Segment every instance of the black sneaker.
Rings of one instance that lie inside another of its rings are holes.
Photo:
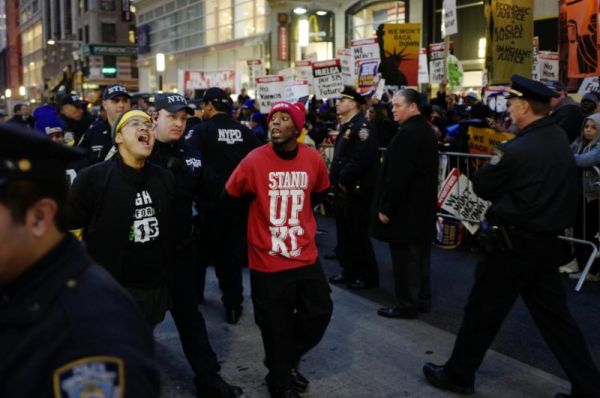
[[[231,385],[224,381],[220,375],[216,374],[215,376],[201,380],[197,378],[194,379],[197,391],[197,398],[237,398],[243,394],[243,391],[240,387]]]
[[[299,372],[297,368],[292,368],[290,372],[291,376],[291,382],[292,386],[297,392],[302,393],[307,391],[310,383],[308,379],[303,375]]]

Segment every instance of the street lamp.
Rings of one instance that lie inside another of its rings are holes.
[[[161,92],[163,91],[163,79],[162,74],[165,70],[165,57],[164,53],[157,53],[156,56],[156,69],[159,74],[158,78],[158,91]]]

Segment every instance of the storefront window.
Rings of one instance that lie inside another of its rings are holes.
[[[349,30],[348,35],[349,41],[357,39],[362,39],[375,37],[376,30],[379,25],[385,23],[402,23],[406,22],[407,18],[406,12],[407,8],[407,2],[403,1],[385,2],[367,2],[363,1],[350,9],[348,13]]]

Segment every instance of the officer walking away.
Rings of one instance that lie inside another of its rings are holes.
[[[160,375],[153,356],[153,341],[151,331],[132,300],[108,273],[88,256],[80,242],[67,232],[66,212],[67,188],[65,172],[66,164],[82,157],[81,152],[50,140],[40,134],[15,125],[3,124],[0,128],[0,359],[0,396],[31,398],[93,395],[100,397],[158,397]]]
[[[197,265],[197,256],[192,225],[192,213],[193,199],[203,194],[214,199],[221,196],[224,188],[224,183],[216,178],[203,163],[199,152],[192,149],[186,141],[181,139],[185,130],[186,120],[193,112],[184,96],[174,93],[166,93],[156,95],[156,111],[152,113],[153,131],[156,141],[149,161],[170,170],[175,175],[175,223],[177,227],[174,231],[175,249],[172,271],[173,275],[169,289],[173,302],[171,312],[178,330],[184,352],[195,374],[194,380],[200,397],[210,397],[221,398],[236,397],[242,394],[241,388],[227,384],[219,374],[220,366],[209,342],[205,321],[198,309],[196,292],[199,271]]]
[[[106,120],[100,118],[96,123],[89,127],[78,146],[88,151],[88,165],[103,161],[113,156],[116,152],[113,141],[112,128],[119,117],[125,112],[130,109],[130,95],[124,85],[120,84],[114,84],[105,88],[102,95],[102,106],[106,112]]]
[[[418,317],[418,312],[429,312],[431,307],[430,267],[431,245],[435,232],[438,163],[437,140],[434,130],[422,114],[419,93],[412,89],[403,89],[392,98],[394,120],[400,124],[398,131],[392,138],[386,152],[375,196],[375,219],[373,223],[373,237],[389,242],[393,268],[396,299],[396,306],[379,309],[378,314],[385,317],[410,319]]]
[[[334,190],[334,207],[337,235],[337,243],[336,252],[343,272],[329,278],[330,283],[347,283],[350,288],[361,289],[378,286],[378,269],[368,230],[372,196],[375,184],[378,154],[376,134],[361,110],[361,106],[366,100],[350,86],[346,86],[341,93],[341,97],[336,104],[337,112],[340,121],[339,134],[337,139],[330,171],[331,182]]]
[[[199,208],[201,222],[199,242],[200,262],[204,270],[201,275],[205,276],[205,270],[211,259],[214,259],[215,270],[223,293],[222,300],[225,307],[225,320],[231,324],[236,324],[242,314],[242,268],[246,262],[246,222],[247,206],[243,206],[243,211],[234,212],[225,204],[220,201],[201,201]],[[226,181],[240,161],[252,150],[261,144],[254,134],[246,127],[228,116],[231,100],[225,91],[214,86],[206,91],[201,105],[203,112],[204,122],[195,128],[190,135],[189,141],[192,147],[200,151],[206,164],[224,181]],[[200,291],[204,292],[204,278],[200,278]]]
[[[315,243],[316,223],[312,209],[323,199],[329,186],[325,162],[317,151],[296,141],[304,125],[304,106],[300,103],[279,102],[274,104],[268,116],[269,131],[271,135],[271,143],[257,148],[242,160],[227,182],[226,187],[228,194],[235,198],[246,198],[251,201],[248,219],[248,252],[255,320],[261,331],[265,353],[265,364],[269,370],[266,380],[271,398],[300,398],[299,393],[307,390],[310,382],[297,370],[300,361],[307,352],[319,343],[330,321],[333,305],[330,296],[330,290],[319,262],[317,248]]]
[[[550,99],[558,94],[539,82],[513,74],[508,104],[509,116],[519,132],[514,139],[498,146],[490,163],[481,168],[473,177],[473,186],[476,194],[492,203],[486,217],[491,226],[488,230],[490,237],[489,251],[478,266],[475,282],[465,309],[465,315],[450,358],[443,367],[428,362],[422,369],[429,383],[437,387],[463,394],[473,394],[475,374],[503,321],[519,295],[523,299],[542,335],[556,356],[572,384],[571,395],[560,393],[555,397],[600,397],[600,375],[587,347],[584,337],[571,315],[567,306],[564,288],[558,272],[560,253],[557,236],[575,222],[577,176],[575,164],[565,133],[547,117]]]

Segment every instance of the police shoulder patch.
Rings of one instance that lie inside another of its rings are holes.
[[[351,129],[347,129],[344,134],[344,138],[347,139],[349,139],[351,135]]]
[[[359,139],[362,141],[364,141],[368,139],[369,135],[370,134],[368,129],[366,128],[361,128],[358,134]]]
[[[490,160],[490,164],[495,165],[496,165],[501,161],[504,154],[503,151],[499,150],[498,148],[494,148],[492,151],[492,156]]]
[[[54,370],[53,379],[54,398],[123,398],[125,387],[124,360],[120,358],[111,356],[92,356],[82,358],[68,363]]]

